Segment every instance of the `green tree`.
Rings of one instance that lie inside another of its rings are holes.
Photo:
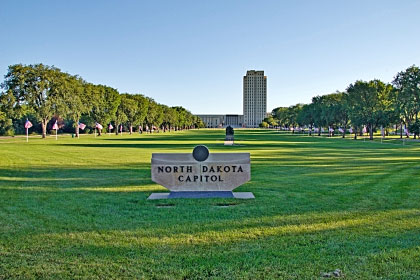
[[[299,114],[302,109],[303,104],[297,104],[292,106],[286,107],[280,107],[273,109],[272,114],[277,124],[283,126],[287,128],[293,127],[298,124],[298,120],[297,119]]]
[[[297,117],[297,121],[300,126],[308,126],[309,128],[309,134],[312,135],[312,128],[314,124],[314,105],[312,104],[304,104]]]
[[[135,116],[135,121],[133,121],[133,125],[139,125],[143,126],[145,119],[147,115],[149,103],[147,98],[144,96],[140,94],[135,94],[131,97],[135,100],[136,100],[138,108],[137,112]]]
[[[347,127],[348,127],[350,122],[350,118],[349,111],[350,109],[347,96],[347,92],[339,92],[341,93],[337,93],[338,104],[337,105],[337,116],[338,122],[340,126],[344,131],[342,134],[342,138],[345,138]]]
[[[187,120],[186,113],[187,115],[187,110],[182,107],[178,106],[174,107],[173,108],[175,109],[177,117],[176,122],[176,130],[182,129],[185,127]]]
[[[332,128],[336,128],[340,122],[339,111],[340,113],[341,108],[340,104],[341,100],[340,95],[336,93],[332,93],[334,94],[328,94],[323,96],[322,101],[322,105],[321,118],[323,119],[323,123],[327,126]],[[328,135],[333,135],[333,133],[332,133]]]
[[[417,121],[414,121],[410,123],[409,127],[408,127],[410,132],[414,133],[414,137],[415,139],[416,135],[419,135],[420,129],[420,122],[419,120],[415,120]]]
[[[17,107],[27,105],[33,112],[37,120],[41,122],[42,130],[42,138],[46,137],[47,122],[55,115],[59,115],[66,111],[68,97],[63,89],[63,76],[60,69],[54,67],[46,66],[42,64],[28,65],[17,64],[9,66],[3,86],[6,92],[11,92],[15,98]]]
[[[324,117],[323,119],[323,112],[325,104],[324,103],[324,96],[316,96],[312,98],[312,102],[311,104],[313,105],[312,110],[312,114],[314,125],[314,126],[318,128],[318,136],[322,135],[321,134],[321,128],[327,125],[326,124]]]
[[[20,117],[20,116],[19,112],[15,109],[16,105],[16,99],[12,93],[12,91],[7,91],[9,92],[0,92],[0,135],[14,135],[15,131],[13,125],[13,119]]]
[[[273,108],[272,114],[273,116],[277,121],[279,125],[288,128],[289,125],[288,120],[288,116],[287,111],[288,113],[288,107],[278,107],[274,109]]]
[[[195,128],[204,128],[205,126],[205,125],[201,118],[197,116],[195,116],[194,123]]]
[[[187,129],[191,129],[193,127],[194,117],[191,112],[190,113],[187,109],[186,112],[186,127]]]
[[[269,127],[273,127],[278,126],[278,120],[273,117],[274,116],[270,116],[266,118],[263,120],[267,122]]]
[[[63,91],[66,91],[67,101],[66,113],[66,117],[73,121],[73,125],[75,129],[76,136],[79,136],[79,122],[83,114],[89,113],[92,108],[92,104],[90,101],[90,96],[84,81],[80,77],[76,76],[72,76],[68,74],[63,74]]]
[[[396,112],[399,116],[402,122],[404,122],[409,128],[413,122],[418,123],[418,115],[420,111],[420,69],[414,65],[403,71],[398,73],[394,79],[392,83],[395,87],[396,91],[395,94],[394,105]],[[414,129],[415,135],[418,133],[418,129]]]
[[[128,103],[129,103],[128,99],[124,96],[119,96],[121,97],[119,105],[117,108],[115,115],[114,121],[115,123],[115,134],[117,135],[119,134],[124,122],[128,121],[128,118],[126,114],[127,108],[126,110],[127,104]]]
[[[0,112],[0,135],[10,135],[8,136],[14,135],[14,132],[12,119],[11,119],[7,116],[5,112],[1,111]]]
[[[166,130],[166,126],[171,132],[171,127],[173,127],[176,122],[177,118],[177,113],[175,109],[171,107],[165,106],[163,106],[163,121],[164,131]]]
[[[129,129],[129,133],[132,134],[133,129],[133,125],[137,125],[137,121],[138,113],[140,109],[138,102],[132,95],[125,93],[126,94],[121,94],[121,101],[116,113],[119,124],[123,124],[123,122],[128,121]]]
[[[342,127],[344,131],[342,134],[343,139],[345,136],[345,131],[349,123],[348,107],[347,100],[343,92],[336,92],[336,93],[325,95],[323,97],[323,102],[322,111],[321,115],[323,119],[323,123],[328,126],[333,128]]]
[[[390,116],[394,115],[393,111],[391,98],[392,86],[384,83],[378,80],[373,80],[368,82],[361,81],[357,81],[349,86],[347,90],[348,96],[350,119],[355,123],[361,123],[367,125],[369,129],[370,140],[373,140],[373,132],[377,127],[379,125],[387,126],[390,121]]]
[[[262,128],[268,128],[269,126],[269,125],[266,121],[262,121],[259,126]]]
[[[163,121],[164,115],[163,108],[160,104],[156,103],[153,99],[149,98],[148,99],[148,111],[146,117],[146,122],[150,128],[155,127],[159,128]]]
[[[121,97],[116,89],[107,86],[101,85],[97,85],[89,84],[86,85],[88,93],[91,98],[92,102],[92,110],[90,114],[91,118],[91,122],[90,124],[93,128],[96,122],[103,124],[101,125],[106,125],[116,118],[116,113],[119,105],[121,101]],[[101,131],[99,129],[99,135],[101,135]]]
[[[298,116],[301,110],[302,110],[303,104],[298,104],[288,107],[286,115],[287,115],[286,120],[287,118],[288,125],[294,127],[298,124]],[[294,129],[293,132],[294,134]]]

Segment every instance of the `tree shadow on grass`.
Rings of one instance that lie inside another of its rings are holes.
[[[72,143],[70,144],[57,144],[55,145],[68,147],[70,146],[74,147],[97,148],[124,148],[141,149],[139,148],[146,149],[150,149],[156,152],[160,150],[165,150],[169,149],[174,150],[174,149],[181,150],[185,150],[189,149],[192,151],[197,144],[175,144],[153,143],[132,143],[128,144],[122,143],[104,144],[100,143],[91,143],[93,144],[85,143]],[[211,143],[207,146],[213,146]]]
[[[225,135],[201,135],[203,134],[195,135],[167,135],[163,134],[159,135],[152,134],[154,135],[149,135],[129,137],[120,137],[119,139],[117,135],[115,138],[103,138],[99,140],[103,141],[116,142],[122,141],[120,142],[140,142],[161,141],[167,141],[192,142],[211,141],[215,141],[219,140],[223,142]]]
[[[144,184],[152,184],[150,176],[150,165],[146,164],[125,164],[127,165],[117,167],[113,166],[98,168],[82,168],[60,167],[38,167],[34,166],[29,169],[0,169],[0,189],[9,187],[30,188],[45,187],[46,189],[53,188],[61,189],[78,187],[91,188],[95,187],[112,188],[117,185],[128,186],[138,186]]]
[[[303,135],[280,134],[270,131],[259,131],[255,132],[243,130],[238,132],[235,136],[236,142],[245,144],[243,146],[223,147],[224,135],[215,135],[214,132],[207,134],[199,133],[196,131],[192,134],[149,135],[136,137],[118,137],[97,139],[97,143],[80,143],[58,144],[59,145],[65,145],[85,147],[104,147],[127,148],[139,148],[162,149],[172,148],[175,149],[187,149],[192,148],[198,144],[203,144],[216,149],[225,149],[242,151],[246,150],[269,149],[280,149],[299,150],[307,148],[313,151],[320,149],[333,149],[344,153],[351,152],[356,149],[362,149],[362,156],[374,152],[382,152],[386,151],[403,152],[405,151],[399,146],[375,143],[367,143],[355,141],[339,139],[313,136],[311,137]]]
[[[137,135],[132,135],[129,137],[117,136],[98,138],[101,141],[112,141],[134,142],[163,141],[161,140],[170,141],[179,141],[181,142],[186,141],[190,142],[211,141],[220,141],[223,143],[225,136],[225,130],[218,130],[214,131],[208,130],[206,131],[189,131],[188,134],[180,134],[174,133],[172,134],[160,133]],[[262,131],[240,130],[235,130],[235,141],[278,141],[280,137],[289,141],[293,138],[293,141],[302,143],[306,142],[311,143],[324,139],[317,137],[308,137],[305,135],[279,134],[273,131]]]

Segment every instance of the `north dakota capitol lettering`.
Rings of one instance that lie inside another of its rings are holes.
[[[153,153],[151,165],[152,180],[172,191],[231,191],[237,187],[250,180],[250,153],[216,153],[206,154],[202,159],[195,157],[190,153]]]

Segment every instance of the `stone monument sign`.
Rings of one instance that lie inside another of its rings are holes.
[[[171,193],[154,193],[147,199],[182,198],[221,197],[242,198],[254,198],[253,193],[233,193],[232,191],[239,186],[250,180],[250,153],[210,153],[206,146],[200,145],[194,148],[193,153],[153,153],[151,161],[151,175],[153,181],[169,189]]]
[[[233,145],[234,143],[234,130],[231,126],[227,126],[226,129],[226,135],[224,145]]]

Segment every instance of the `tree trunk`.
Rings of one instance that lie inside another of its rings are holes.
[[[354,140],[357,140],[357,129],[355,126],[354,136]]]
[[[402,139],[403,132],[402,129],[402,123],[400,123],[400,138]]]
[[[118,135],[119,135],[119,124],[115,123],[115,128],[114,126],[115,130],[115,134]]]
[[[76,137],[79,137],[79,126],[77,121],[77,124],[75,128],[75,131]]]
[[[132,124],[130,122],[130,136],[132,134],[133,130]]]
[[[369,139],[372,140],[373,140],[373,125],[371,125],[373,124],[369,125],[369,136],[370,134]]]
[[[46,138],[46,133],[47,123],[47,119],[42,119],[41,123],[42,127],[42,138]]]

